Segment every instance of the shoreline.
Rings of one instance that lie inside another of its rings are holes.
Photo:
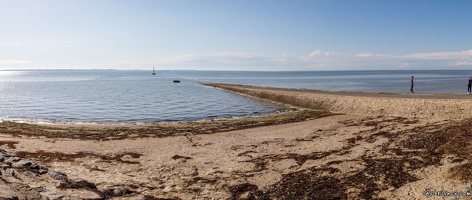
[[[306,94],[348,97],[367,98],[385,98],[389,99],[393,98],[408,99],[435,100],[467,100],[472,106],[472,95],[457,93],[415,93],[415,94],[391,92],[376,92],[364,91],[342,90],[324,90],[316,89],[294,88],[284,88],[236,84],[216,83],[199,83],[205,86],[224,90],[233,93],[237,93],[241,95],[274,104],[279,105],[283,108],[271,112],[256,114],[250,114],[238,116],[221,117],[205,118],[193,120],[160,121],[150,122],[140,121],[134,122],[112,121],[84,121],[62,120],[35,119],[23,118],[12,118],[4,117],[0,118],[0,122],[7,121],[7,122],[24,123],[38,125],[42,125],[89,126],[117,126],[148,125],[164,123],[185,123],[220,120],[228,120],[249,118],[269,116],[292,111],[298,108],[307,108],[311,109],[310,106],[302,105],[296,105],[275,99],[261,97],[247,92],[249,90],[255,90],[271,92],[284,92],[301,93]]]
[[[319,94],[335,95],[344,96],[350,96],[373,97],[398,98],[407,98],[436,99],[472,99],[472,94],[452,93],[417,93],[411,94],[407,92],[375,92],[365,91],[343,90],[325,90],[317,89],[295,88],[282,88],[276,87],[258,86],[238,84],[216,83],[200,83],[202,84],[211,87],[223,89],[224,88],[237,88],[256,89],[274,91],[297,92]]]
[[[206,122],[226,120],[241,120],[253,118],[262,118],[279,115],[284,115],[285,113],[296,112],[300,109],[299,108],[285,104],[275,102],[270,103],[278,106],[278,108],[270,112],[258,112],[250,114],[240,115],[233,115],[225,117],[208,117],[192,120],[184,120],[162,121],[132,121],[128,122],[124,121],[85,121],[63,120],[36,119],[28,118],[16,118],[0,117],[0,123],[4,122],[23,123],[36,125],[57,126],[107,126],[111,127],[122,126],[149,126],[157,124],[187,123],[202,122]],[[266,102],[266,100],[258,99]]]
[[[471,191],[472,173],[472,145],[469,141],[472,121],[464,110],[456,112],[454,105],[470,101],[466,99],[387,98],[384,94],[369,94],[365,96],[349,96],[337,94],[244,86],[217,85],[223,89],[269,101],[291,104],[301,109],[279,115],[229,120],[218,120],[202,122],[186,122],[158,123],[153,125],[101,126],[34,125],[9,122],[0,123],[0,149],[7,150],[0,162],[0,198],[32,197],[96,199],[219,199],[429,199],[424,194],[425,190]],[[433,106],[450,102],[450,112],[440,111],[449,114],[431,116],[424,113],[438,112]],[[406,110],[397,104],[408,105],[423,105],[423,110]],[[47,167],[50,171],[43,175],[33,166]],[[402,112],[394,112],[389,107],[398,108]],[[387,106],[371,108],[383,103]],[[27,194],[20,188],[29,188]],[[422,101],[431,103],[428,108]]]
[[[110,121],[84,121],[62,120],[53,120],[18,118],[0,118],[0,123],[5,122],[22,123],[35,125],[56,126],[103,126],[107,127],[128,126],[149,126],[159,124],[189,123],[204,122],[218,121],[225,120],[241,120],[253,118],[261,118],[280,115],[284,115],[285,113],[296,112],[300,109],[293,107],[285,107],[280,109],[279,109],[272,112],[260,113],[255,114],[239,115],[227,117],[219,117],[205,118],[194,120],[185,120],[165,121],[145,122],[147,121],[132,122]]]
[[[263,114],[258,116],[253,116],[237,118],[208,120],[192,121],[163,122],[135,124],[102,124],[98,123],[72,124],[36,124],[22,123],[6,121],[0,122],[0,130],[2,134],[22,135],[32,137],[61,138],[66,138],[86,140],[119,140],[129,138],[142,138],[157,137],[159,138],[190,134],[211,134],[220,132],[247,129],[257,127],[298,122],[329,116],[336,114],[322,111],[315,111],[307,109],[297,109],[284,112]]]

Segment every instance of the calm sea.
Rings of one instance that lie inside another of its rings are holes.
[[[415,93],[467,93],[467,78],[472,75],[472,71],[328,71],[294,72],[256,72],[222,71],[156,71],[156,75],[151,75],[151,71],[137,70],[128,71],[124,70],[33,70],[31,71],[0,71],[0,118],[10,120],[21,120],[33,122],[146,122],[191,120],[208,119],[220,117],[243,116],[271,112],[284,109],[281,107],[201,85],[200,83],[229,83],[288,88],[302,88],[332,90],[348,90],[386,92],[409,92],[409,80],[411,75],[415,76]],[[182,83],[172,83],[176,79]]]

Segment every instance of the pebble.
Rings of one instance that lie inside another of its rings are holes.
[[[63,198],[64,196],[65,195],[55,194],[49,194],[51,195],[47,195],[48,199],[53,200],[58,200]]]
[[[80,198],[74,195],[57,193],[59,190],[55,189],[64,182],[53,182],[54,186],[31,187],[30,184],[36,185],[42,183],[34,181],[38,181],[43,180],[40,175],[47,174],[54,180],[68,180],[68,177],[65,173],[56,171],[49,171],[48,167],[39,165],[33,162],[26,161],[21,158],[9,153],[2,149],[0,149],[0,171],[1,169],[0,178],[8,178],[8,176],[12,176],[12,180],[16,178],[19,182],[14,184],[0,185],[0,188],[3,187],[16,192],[22,191],[20,196],[16,196],[21,193],[11,195],[11,199],[18,199],[18,197],[23,197],[19,199],[35,199],[66,200],[79,200]],[[112,191],[115,197],[124,196],[126,193],[126,189],[120,188],[116,188]],[[140,195],[130,198],[134,200],[143,200],[147,199],[146,196]],[[89,192],[94,195],[99,195],[96,197],[87,199],[104,199],[100,194],[92,191]],[[198,169],[195,168],[194,175],[198,175]],[[23,168],[23,170],[17,171],[14,168]],[[171,190],[174,188],[168,187],[167,190]],[[22,179],[25,177],[32,178],[30,179]],[[2,191],[0,191],[0,196],[2,196]],[[0,184],[2,184],[1,179],[0,180]],[[20,175],[20,177],[16,176]]]
[[[4,170],[11,168],[11,166],[7,164],[2,164],[1,166],[0,164],[0,168]]]
[[[12,167],[16,168],[27,167],[32,165],[32,163],[24,160],[20,160],[17,162],[12,163]]]
[[[122,196],[124,194],[123,190],[119,188],[115,188],[113,191],[114,195],[117,196]]]
[[[194,172],[190,175],[193,176],[198,176],[199,175],[198,170],[198,168],[194,166]]]
[[[146,200],[146,197],[141,195],[135,197],[131,200]]]
[[[35,173],[34,173],[30,171],[24,171],[23,174],[24,175],[27,177],[34,179],[36,178],[36,177]]]
[[[40,166],[35,163],[31,162],[31,165],[29,167],[32,169],[39,169]]]
[[[9,168],[5,170],[5,173],[12,176],[15,176],[15,171],[13,169]]]
[[[47,173],[53,180],[68,180],[67,174],[56,171],[49,171],[48,167],[39,165],[33,162],[27,161],[8,153],[2,149],[0,149],[0,171],[1,169],[0,178],[0,199],[4,199],[4,190],[11,191],[6,194],[7,199],[28,199],[73,200],[78,200],[82,199],[73,194],[61,194],[61,191],[56,188],[64,182],[52,182],[53,185],[40,187],[33,187],[30,185],[41,185],[45,179],[40,176]],[[89,192],[83,197],[88,197],[85,199],[104,199],[101,194],[94,191],[91,191],[83,190]],[[118,188],[113,191],[116,196],[121,196],[125,195],[125,190],[121,188]],[[15,184],[8,184],[3,180],[14,180]],[[15,169],[23,169],[19,171]]]
[[[41,169],[37,172],[39,172],[39,174],[42,174],[40,175],[48,173],[48,170]]]
[[[11,163],[20,161],[22,159],[18,157],[9,157],[2,162],[11,162]]]
[[[49,174],[51,177],[52,178],[56,180],[60,180],[67,179],[67,175],[61,172],[57,172],[53,171],[54,172],[49,172]]]

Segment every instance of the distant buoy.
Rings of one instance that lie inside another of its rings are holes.
[[[180,83],[180,80],[175,80],[172,82],[176,83]]]

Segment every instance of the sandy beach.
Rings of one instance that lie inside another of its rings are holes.
[[[287,89],[218,84],[208,86],[263,100],[295,106],[295,111],[255,117],[194,122],[117,125],[36,125],[5,122],[0,123],[0,148],[5,150],[0,153],[0,199],[199,199],[471,199],[472,162],[472,146],[469,142],[472,128],[472,96],[443,94],[405,94]]]

